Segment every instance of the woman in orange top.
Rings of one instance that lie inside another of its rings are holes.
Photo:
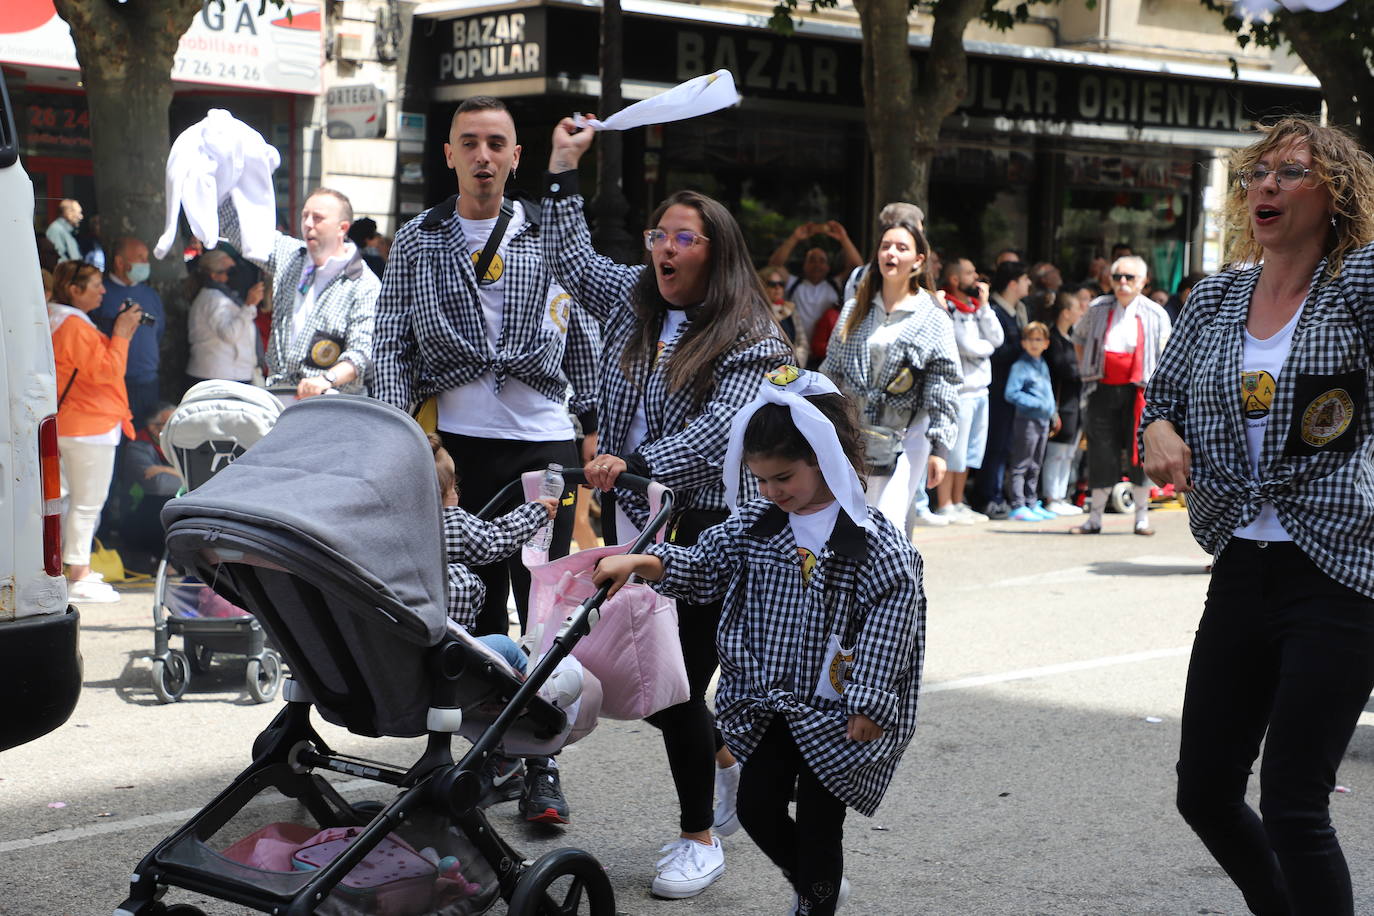
[[[59,262],[53,274],[53,301],[48,305],[59,394],[58,425],[63,494],[68,501],[63,526],[63,559],[68,568],[69,598],[75,602],[111,602],[119,600],[117,592],[90,571],[91,541],[112,480],[116,447],[122,435],[134,436],[124,379],[129,344],[143,313],[136,304],[116,317],[110,338],[99,332],[87,314],[101,304],[104,287],[99,269],[78,261]]]

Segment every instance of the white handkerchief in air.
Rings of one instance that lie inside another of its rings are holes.
[[[657,96],[637,102],[603,120],[574,115],[573,119],[577,128],[589,127],[595,130],[625,130],[642,126],[665,123],[697,117],[735,105],[740,99],[732,74],[728,70],[723,69],[691,79]]]

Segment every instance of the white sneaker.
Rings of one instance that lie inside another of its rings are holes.
[[[68,597],[70,601],[78,603],[115,603],[121,600],[120,596],[113,587],[101,581],[84,578],[68,584]]]
[[[989,521],[989,517],[986,515],[973,509],[965,503],[955,505],[955,510],[962,516],[969,519],[971,522],[978,523]]]
[[[1046,504],[1044,507],[1060,516],[1075,516],[1083,513],[1083,509],[1068,502],[1063,500],[1055,500]]]
[[[538,690],[538,695],[562,710],[568,710],[581,695],[583,687],[582,665],[574,658],[570,656],[559,663],[554,672]]]
[[[651,891],[654,896],[669,899],[685,899],[699,894],[723,875],[725,868],[724,853],[719,838],[713,838],[712,845],[708,846],[684,837],[673,841],[659,850],[667,854],[657,863],[657,874],[652,883]]]
[[[913,514],[914,523],[916,526],[937,527],[942,527],[947,526],[951,523],[949,519],[931,512],[928,508],[918,511]]]
[[[835,909],[837,910],[846,904],[849,897],[851,888],[850,884],[846,878],[842,877],[837,895]],[[798,916],[800,901],[798,896],[794,893],[792,901],[791,907],[788,911],[788,916]]]
[[[935,515],[946,520],[951,524],[962,525],[972,525],[975,520],[958,511],[958,507],[953,504],[949,504],[934,511]]]
[[[717,767],[715,778],[715,801],[713,831],[721,836],[730,836],[739,830],[740,824],[737,814],[736,803],[741,766],[738,762],[729,767],[723,768]]]

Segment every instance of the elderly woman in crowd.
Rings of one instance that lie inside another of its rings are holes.
[[[245,299],[227,284],[234,262],[231,256],[217,248],[200,255],[195,275],[199,289],[191,305],[188,326],[190,352],[186,372],[186,389],[203,380],[222,379],[248,383],[252,381],[254,371],[260,361],[255,321],[263,295],[263,284],[259,282],[250,288]]]
[[[857,287],[855,298],[845,304],[820,369],[859,407],[871,471],[866,497],[904,534],[911,530],[908,517],[914,498],[928,486],[938,486],[946,470],[946,456],[957,437],[962,371],[951,320],[930,294],[929,246],[921,229],[905,217],[880,226],[880,240],[870,266]]]
[[[59,398],[57,419],[62,488],[67,503],[62,532],[63,560],[68,569],[69,597],[74,603],[119,601],[118,594],[90,570],[92,538],[113,477],[116,448],[123,435],[134,435],[124,381],[129,343],[142,318],[142,309],[133,304],[118,315],[109,338],[98,330],[87,314],[100,306],[105,289],[99,269],[79,261],[59,262],[53,276],[53,302],[48,306]]]
[[[1374,323],[1374,160],[1343,131],[1288,117],[1263,130],[1260,140],[1236,154],[1227,211],[1233,226],[1231,267],[1194,288],[1173,339],[1150,382],[1142,425],[1147,474],[1186,493],[1194,537],[1216,560],[1189,667],[1178,769],[1178,808],[1257,914],[1353,915],[1351,878],[1327,810],[1338,766],[1374,683],[1374,411],[1370,368]],[[1258,817],[1245,801],[1248,778],[1263,739]]]

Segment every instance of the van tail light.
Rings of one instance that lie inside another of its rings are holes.
[[[61,491],[60,458],[58,444],[57,420],[55,416],[48,416],[40,422],[38,430],[39,440],[40,471],[43,505],[42,528],[44,565],[46,574],[50,576],[59,576],[62,572],[61,547]]]

